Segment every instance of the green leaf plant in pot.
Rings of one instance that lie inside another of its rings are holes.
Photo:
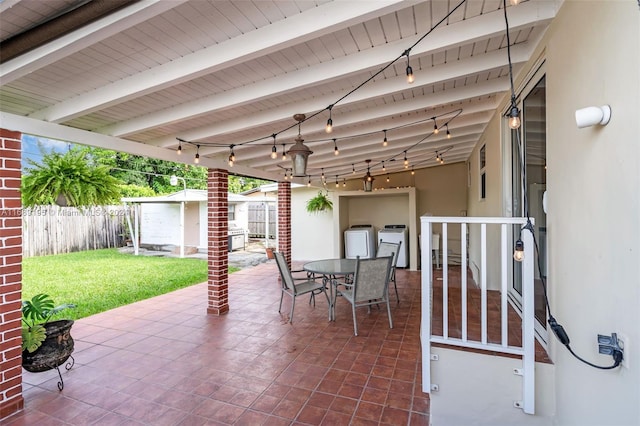
[[[333,206],[332,201],[328,199],[328,194],[325,194],[320,190],[316,196],[307,201],[306,208],[307,212],[316,214],[325,211],[331,211]]]
[[[22,365],[29,372],[40,372],[55,368],[67,361],[74,349],[74,343],[70,331],[74,321],[69,319],[52,320],[55,315],[67,309],[76,307],[72,304],[63,304],[56,307],[50,295],[45,294],[37,294],[30,300],[23,300],[22,305]],[[61,382],[59,386],[61,390]]]

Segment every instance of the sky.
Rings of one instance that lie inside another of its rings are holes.
[[[65,152],[72,145],[66,142],[24,134],[22,136],[22,168],[29,167],[30,163],[28,160],[31,160],[37,163],[40,163],[44,154],[48,154],[54,151],[59,152]]]

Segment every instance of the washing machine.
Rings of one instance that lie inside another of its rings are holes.
[[[361,259],[375,258],[376,254],[376,247],[375,230],[372,225],[354,225],[344,231],[345,257],[348,259],[354,259],[359,256]]]
[[[409,266],[408,247],[408,231],[405,225],[385,225],[384,228],[378,231],[378,241],[381,241],[395,243],[401,243],[396,266],[400,268],[405,268]]]

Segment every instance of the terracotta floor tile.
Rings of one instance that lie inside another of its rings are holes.
[[[318,297],[315,308],[302,299],[297,302],[293,325],[277,312],[280,295],[277,267],[268,262],[229,275],[230,311],[221,317],[206,315],[206,283],[76,321],[73,332],[76,343],[76,364],[70,372],[64,372],[65,392],[57,392],[57,373],[23,373],[25,410],[14,417],[8,426],[73,424],[181,426],[194,425],[371,425],[375,424],[428,425],[430,404],[428,395],[421,392],[420,291],[420,272],[399,270],[397,275],[401,304],[391,303],[394,328],[389,330],[386,309],[358,310],[359,336],[354,336],[350,305],[339,299],[336,307],[337,321],[328,322],[326,301]],[[469,289],[469,333],[479,333],[479,310],[472,304],[479,303],[477,294]],[[456,291],[450,290],[450,330],[460,330],[459,312],[454,306]],[[520,339],[517,313],[510,311],[509,340]],[[443,312],[436,302],[443,292],[437,286],[434,290],[434,313]],[[435,318],[432,326],[442,328],[442,322]],[[490,331],[489,336],[499,338],[498,329]],[[290,300],[285,299],[283,311],[288,312]],[[538,346],[539,356],[547,355]],[[274,291],[264,291],[271,285]]]

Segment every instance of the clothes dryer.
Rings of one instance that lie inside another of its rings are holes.
[[[344,232],[345,256],[348,259],[354,259],[358,256],[363,259],[375,258],[376,252],[375,228],[371,225],[355,225]]]

